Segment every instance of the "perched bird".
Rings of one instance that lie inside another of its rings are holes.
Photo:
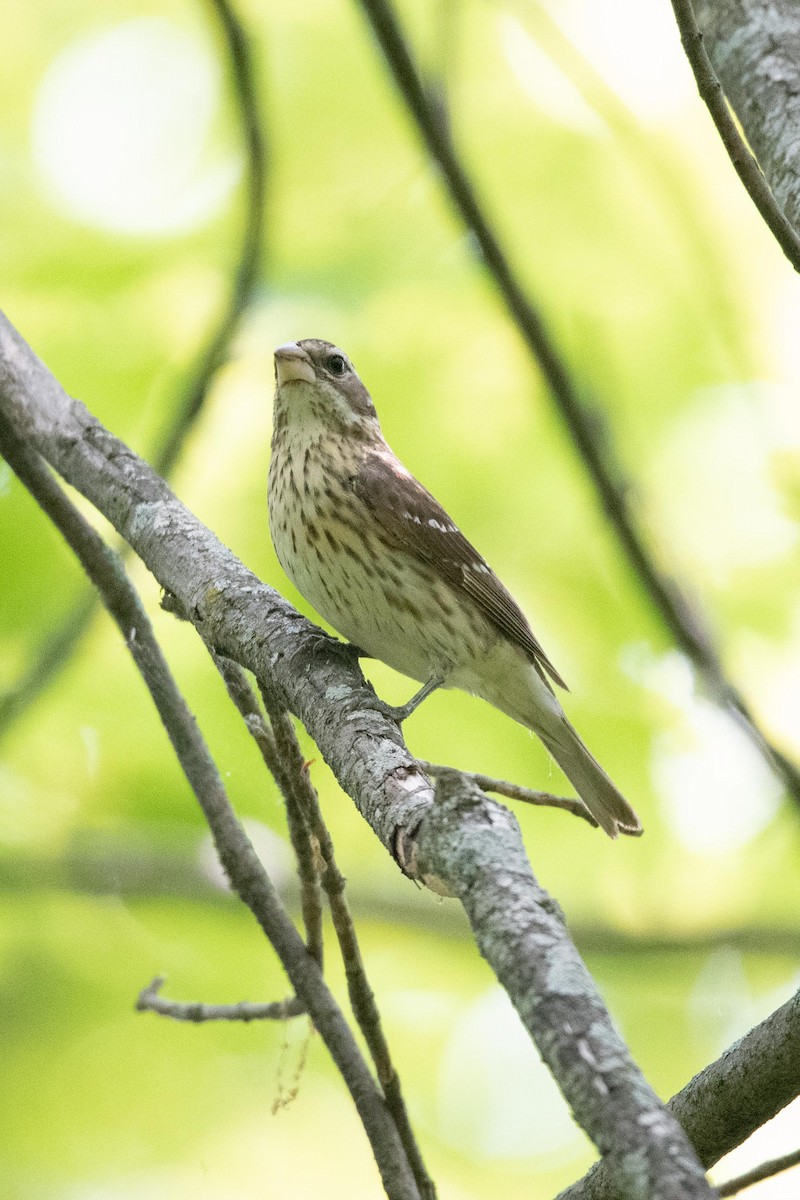
[[[402,721],[437,687],[459,688],[479,696],[535,733],[560,765],[592,815],[610,837],[643,832],[637,816],[568,722],[549,681],[566,688],[509,592],[431,494],[405,468],[384,440],[372,399],[346,355],[327,341],[308,339],[280,346],[275,352],[276,388],[268,491],[270,530],[279,561],[290,579],[321,616],[366,655],[380,660],[424,685],[404,708],[389,710]]]

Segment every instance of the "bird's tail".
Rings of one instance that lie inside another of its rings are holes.
[[[638,836],[644,831],[636,814],[609,777],[584,744],[564,715],[560,713],[560,721],[549,723],[547,731],[537,727],[535,731],[578,792],[581,799],[600,826],[612,839],[620,834]]]

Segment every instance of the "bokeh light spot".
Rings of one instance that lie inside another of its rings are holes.
[[[33,154],[49,195],[74,218],[107,231],[139,235],[168,234],[187,231],[205,222],[219,210],[241,172],[239,156],[211,143],[221,95],[220,71],[209,48],[194,34],[160,17],[128,20],[110,29],[81,35],[54,59],[42,80],[34,104],[31,132]]]

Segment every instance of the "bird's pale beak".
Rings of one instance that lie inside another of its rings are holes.
[[[277,382],[279,387],[291,381],[301,381],[314,384],[316,378],[313,365],[309,356],[297,343],[291,342],[277,348],[274,353],[276,376]]]

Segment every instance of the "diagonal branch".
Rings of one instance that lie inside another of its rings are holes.
[[[487,799],[474,782],[454,773],[439,777],[436,805],[420,829],[416,859],[421,874],[437,877],[463,903],[480,951],[493,967],[548,1066],[558,1080],[571,1109],[602,1154],[618,1196],[663,1200],[714,1195],[682,1129],[664,1108],[644,1078],[611,1021],[593,981],[568,936],[559,907],[541,888],[530,869],[516,821],[506,809]]]
[[[284,799],[290,839],[295,855],[300,883],[300,903],[306,935],[306,946],[322,968],[323,962],[323,940],[320,877],[316,853],[311,834],[303,812],[292,789],[272,732],[265,723],[257,700],[241,668],[235,663],[209,648],[214,662],[224,682],[229,696],[245,722],[248,730],[258,746],[265,764],[278,785]]]
[[[684,49],[695,78],[700,96],[705,103],[735,170],[757,209],[794,269],[800,272],[800,238],[780,208],[766,179],[740,132],[726,101],[722,86],[709,57],[704,40],[697,23],[692,0],[671,0]]]
[[[156,449],[153,462],[158,473],[168,478],[203,409],[217,373],[226,360],[233,338],[255,293],[263,257],[266,180],[266,144],[259,114],[258,87],[246,35],[229,0],[208,0],[212,9],[217,13],[229,61],[235,101],[239,112],[245,151],[246,173],[245,183],[246,209],[241,244],[228,299],[216,326],[198,355],[189,381],[179,399],[162,444]],[[0,693],[0,739],[16,721],[25,714],[69,662],[90,627],[98,607],[97,591],[88,588],[73,604],[54,630],[50,631],[19,678]]]
[[[767,741],[740,691],[728,680],[704,617],[675,581],[658,564],[634,516],[629,500],[630,486],[614,457],[607,428],[598,433],[598,414],[586,405],[539,309],[526,293],[486,214],[472,182],[418,70],[390,0],[359,0],[397,85],[429,153],[439,169],[454,206],[474,238],[484,263],[534,360],[538,363],[555,405],[584,464],[616,536],[639,581],[670,635],[701,673],[715,700],[733,713],[781,777],[792,798],[800,804],[800,769]]]
[[[540,889],[530,870],[514,818],[469,781],[456,776],[439,780],[439,803],[434,805],[429,784],[407,752],[399,729],[379,708],[349,652],[308,623],[270,588],[262,584],[186,510],[147,466],[64,392],[6,320],[0,320],[0,413],[112,522],[193,622],[205,640],[281,690],[281,701],[303,721],[339,780],[380,839],[405,865],[409,874],[461,899],[481,950],[502,981],[581,1124],[606,1156],[614,1182],[622,1195],[711,1197],[701,1169],[677,1124],[669,1117],[629,1056],[550,899]],[[302,947],[304,969],[318,979],[318,967]],[[296,976],[289,973],[300,999],[309,1000]],[[303,946],[290,922],[291,936]],[[318,1012],[308,1007],[319,1028]]]
[[[322,884],[327,896],[345,970],[351,1007],[366,1042],[385,1096],[388,1109],[392,1114],[423,1200],[435,1200],[435,1189],[419,1149],[409,1118],[398,1073],[393,1062],[375,997],[370,985],[353,921],[345,893],[345,880],[336,860],[332,838],[323,818],[316,790],[312,784],[291,719],[271,688],[262,684],[261,691],[272,729],[276,750],[285,769],[287,783],[293,795],[292,800],[304,813],[310,834],[315,840],[324,864]]]
[[[708,1169],[800,1095],[800,1077],[796,1065],[800,1060],[800,991],[793,997],[733,1045],[717,1060],[700,1072],[669,1101],[668,1107],[687,1133],[703,1165]],[[606,1163],[600,1162],[580,1181],[562,1193],[557,1200],[617,1200],[616,1182]]]
[[[796,1150],[776,1159],[765,1161],[749,1171],[720,1185],[718,1191],[720,1199],[735,1195],[757,1183],[800,1165],[800,1150]]]
[[[796,133],[800,119],[800,57],[797,52],[800,35],[800,9],[794,0],[693,0],[693,9],[709,59],[769,186],[779,211],[795,235],[800,231],[800,148]],[[797,267],[797,252],[790,260]]]
[[[308,952],[234,812],[210,753],[165,661],[141,601],[126,574],[119,556],[109,549],[60,488],[36,454],[23,443],[5,416],[0,412],[0,452],[73,549],[117,625],[147,685],[182,768],[211,829],[218,855],[234,889],[256,918],[277,953],[298,996],[314,1022],[347,1085],[369,1139],[388,1196],[401,1200],[420,1200],[393,1120],[386,1110],[383,1098],[363,1059],[351,1031],[322,976],[318,963]]]

